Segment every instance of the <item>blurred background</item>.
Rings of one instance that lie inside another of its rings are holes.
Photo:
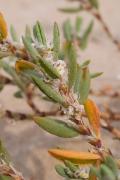
[[[0,137],[4,140],[5,144],[9,151],[12,159],[14,163],[17,168],[27,179],[44,180],[49,180],[50,178],[53,180],[57,180],[62,179],[56,173],[53,166],[58,162],[47,154],[47,149],[58,146],[73,149],[80,150],[87,149],[88,145],[82,137],[69,140],[64,140],[50,135],[37,127],[32,121],[16,122],[11,122],[9,119],[1,118],[0,123]],[[0,10],[4,15],[6,19],[9,27],[12,23],[13,24],[20,36],[24,32],[26,24],[33,25],[36,20],[40,20],[42,24],[43,24],[48,35],[49,40],[52,36],[52,28],[55,21],[62,27],[63,21],[69,18],[74,21],[76,16],[80,16],[84,17],[84,25],[90,20],[94,18],[85,12],[74,14],[76,15],[65,14],[58,11],[58,8],[77,4],[69,3],[64,0],[5,0],[0,0]],[[111,87],[118,90],[120,89],[120,53],[104,32],[99,23],[95,19],[94,27],[89,42],[88,47],[85,51],[81,51],[80,54],[79,61],[90,59],[92,62],[90,66],[93,71],[102,71],[105,73],[100,77],[93,81],[93,88],[98,89],[105,86]],[[120,40],[120,0],[113,1],[115,0],[108,1],[100,0],[100,11],[104,19],[107,24],[113,35],[116,39]],[[11,95],[17,90],[12,86],[10,85],[5,87],[4,91],[0,92],[0,109],[4,108],[16,111],[23,112],[30,112],[32,111],[27,105],[25,101],[16,99]],[[112,135],[109,133],[103,130],[103,134],[104,140],[108,147],[112,148],[113,153],[118,157],[119,155],[120,142],[117,140],[113,140]],[[104,103],[107,101],[112,108],[116,111],[120,112],[120,98],[95,97],[99,104],[100,102]],[[41,110],[45,110],[51,107],[46,107],[46,103],[40,102],[38,98],[36,101]],[[120,128],[120,123],[116,122],[115,121],[114,126]]]

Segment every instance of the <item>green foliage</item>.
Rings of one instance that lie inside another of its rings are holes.
[[[96,78],[102,75],[104,73],[102,72],[98,72],[94,73],[91,73],[90,76],[92,78]]]
[[[83,34],[83,36],[81,37],[80,46],[82,50],[83,48],[83,50],[87,47],[88,41],[89,36],[92,31],[93,27],[93,21],[90,22],[90,23]]]
[[[63,24],[63,30],[65,39],[69,42],[72,41],[72,27],[71,22],[68,18]]]
[[[63,97],[49,85],[46,83],[41,79],[34,75],[31,76],[31,77],[33,81],[40,90],[47,96],[55,102],[56,102],[64,106],[66,106],[67,105],[64,99],[64,97]]]
[[[95,145],[98,143],[98,139],[95,137],[93,137],[91,123],[89,128],[82,120],[82,112],[81,108],[88,99],[90,87],[91,80],[101,75],[101,72],[91,73],[89,69],[90,60],[84,61],[81,65],[77,61],[77,54],[76,50],[78,46],[82,49],[85,49],[87,46],[89,37],[93,27],[93,22],[92,20],[84,31],[82,31],[83,21],[82,17],[77,17],[74,25],[74,27],[69,19],[65,21],[63,25],[63,29],[65,40],[65,46],[61,45],[60,38],[60,32],[57,23],[54,23],[52,41],[52,45],[49,47],[44,29],[39,21],[36,22],[31,31],[30,27],[26,26],[24,37],[22,37],[24,48],[20,49],[16,45],[17,53],[9,50],[6,53],[0,50],[0,58],[3,58],[11,56],[15,58],[16,70],[20,71],[19,75],[15,70],[14,66],[1,59],[0,66],[12,77],[12,81],[19,87],[18,91],[13,94],[17,98],[25,97],[22,95],[26,93],[28,85],[32,82],[46,97],[48,99],[54,103],[58,104],[64,112],[69,121],[71,119],[71,123],[66,122],[55,118],[49,117],[44,117],[38,116],[34,117],[34,120],[37,125],[49,133],[59,137],[66,138],[73,138],[79,136],[81,132],[81,134],[88,135],[96,140],[93,143],[95,153],[93,153],[93,159],[91,159],[91,153],[88,153],[86,158],[86,153],[77,153],[71,152],[77,162],[83,161],[86,165],[88,161],[93,162],[93,164],[99,160],[100,164],[97,168],[93,166],[91,168],[89,165],[90,171],[82,171],[83,169],[79,166],[69,161],[65,160],[66,155],[63,151],[63,158],[61,158],[65,164],[54,166],[58,174],[63,177],[67,180],[89,180],[94,180],[90,178],[93,176],[100,180],[118,180],[118,168],[115,160],[111,157],[107,157],[103,158],[100,154],[99,147]],[[9,157],[6,150],[0,140],[0,162],[5,162],[9,167]],[[11,34],[13,41],[19,45],[19,39],[15,30],[13,26],[11,26]],[[81,6],[77,7],[79,8],[61,9],[61,11],[68,12],[77,12],[81,10]],[[97,0],[89,0],[90,4],[95,8],[98,9],[98,4]],[[9,178],[5,176],[0,176],[0,180],[9,180]],[[95,128],[99,130],[98,125],[96,121],[94,122]],[[95,119],[98,115],[97,108],[95,108]],[[90,111],[92,118],[94,117],[93,112]],[[1,82],[1,91],[4,86]],[[65,75],[60,72],[65,71]],[[70,161],[71,156],[67,157]],[[62,57],[61,60],[58,58]],[[64,65],[66,66],[64,69]]]
[[[33,41],[32,38],[31,30],[29,26],[30,25],[26,25],[25,34],[25,39],[27,39],[27,40],[32,42]]]
[[[41,67],[51,78],[55,79],[60,78],[60,75],[58,71],[56,70],[58,69],[55,69],[51,62],[46,61],[42,58],[40,58],[39,61],[39,63]]]
[[[20,91],[16,91],[14,94],[15,97],[18,98],[22,98],[23,96],[22,97],[22,92]]]
[[[65,8],[59,8],[59,11],[66,13],[76,13],[82,10],[83,9],[82,6],[80,6],[78,7]]]
[[[59,164],[55,166],[55,168],[56,172],[66,180],[84,180],[88,179],[87,173],[83,173],[82,171],[84,170],[82,168],[81,170],[79,166],[74,164],[71,162],[67,160],[65,160],[64,163],[64,165]]]
[[[4,88],[4,84],[2,83],[0,83],[0,93]]]
[[[1,60],[0,63],[0,67],[4,69],[13,79],[14,83],[16,83],[17,86],[22,90],[26,89],[25,88],[25,85],[21,79],[17,74],[14,68],[8,63],[3,60]]]
[[[32,58],[31,61],[37,63],[38,63],[39,54],[37,50],[31,45],[31,43],[27,38],[23,37],[23,39],[22,37],[23,43],[27,51],[31,57]]]
[[[99,180],[118,180],[118,167],[115,161],[111,156],[107,156],[104,161],[100,166],[99,168],[91,167],[91,169],[90,174],[94,175],[99,178],[97,179]]]
[[[56,171],[60,176],[68,178],[70,177],[66,174],[66,168],[63,166],[59,164],[60,165],[56,165],[55,168]]]
[[[8,176],[5,176],[1,175],[0,178],[0,180],[12,180],[12,178]]]
[[[74,88],[74,92],[78,95],[78,99],[80,96],[80,91],[81,81],[82,75],[81,77],[82,73],[82,69],[81,66],[77,64],[77,70],[75,82]]]
[[[76,18],[76,20],[75,29],[78,36],[79,36],[81,29],[83,21],[83,18],[79,16]]]
[[[18,36],[16,31],[13,25],[10,26],[10,30],[11,36],[13,41],[18,42],[19,42]]]
[[[54,23],[53,34],[53,46],[54,58],[55,60],[58,59],[59,54],[60,50],[60,34],[59,29],[57,23]]]
[[[51,63],[52,62],[49,62],[43,59],[38,52],[31,44],[32,43],[27,40],[28,39],[23,38],[23,42],[26,48],[30,55],[33,59],[32,62],[33,62],[41,67],[45,73],[47,73],[50,77],[55,78],[59,78],[60,76],[56,69],[55,69]]]
[[[99,8],[99,4],[98,0],[89,0],[90,4],[95,8],[98,9]]]
[[[34,118],[36,123],[43,129],[50,133],[59,137],[68,138],[72,138],[78,136],[79,136],[79,132],[73,127],[66,123],[60,120],[53,119],[48,117],[36,117]]]
[[[89,71],[88,67],[84,67],[86,68],[83,68],[81,73],[80,88],[80,103],[85,104],[83,103],[87,100],[90,88],[90,78],[91,80]]]
[[[8,153],[6,149],[3,145],[2,141],[0,139],[0,162],[1,160],[5,161],[5,163],[9,164],[10,160],[9,154]]]
[[[76,51],[73,44],[71,42],[68,47],[68,80],[69,88],[70,88],[74,85],[77,73],[77,58]]]
[[[66,40],[69,44],[69,42],[77,43],[81,50],[82,48],[82,50],[86,49],[86,48],[88,44],[89,37],[92,31],[93,27],[93,21],[90,22],[87,27],[84,31],[82,30],[83,22],[83,18],[81,17],[77,17],[75,23],[75,24],[73,27],[71,21],[69,19],[64,22],[63,27],[64,36]]]
[[[34,36],[38,41],[40,43],[45,46],[47,46],[47,44],[45,35],[44,30],[40,22],[38,21],[37,21],[33,29],[33,32]]]

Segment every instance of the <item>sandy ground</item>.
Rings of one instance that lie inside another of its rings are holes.
[[[1,119],[0,124],[0,137],[4,140],[6,145],[9,150],[14,163],[18,170],[22,172],[24,176],[28,179],[32,177],[36,180],[49,180],[50,178],[53,180],[57,180],[62,179],[54,172],[54,165],[58,162],[48,155],[47,149],[58,146],[79,150],[87,149],[88,145],[87,143],[82,143],[85,141],[82,137],[69,140],[64,140],[53,136],[48,134],[41,130],[31,121],[12,123],[10,123],[8,119]],[[63,14],[57,11],[57,8],[62,7],[66,4],[64,0],[9,0],[0,0],[0,11],[2,11],[6,17],[8,24],[14,24],[20,35],[24,31],[26,23],[32,25],[38,18],[42,22],[45,27],[49,37],[51,37],[52,24],[56,21],[60,24],[68,17],[74,19],[76,15],[72,16]],[[120,53],[116,48],[110,41],[98,23],[95,20],[95,26],[91,36],[91,39],[88,47],[85,51],[80,53],[80,62],[84,59],[92,59],[91,68],[94,71],[103,71],[104,75],[100,78],[94,81],[93,85],[96,89],[96,87],[101,87],[102,85],[111,84],[116,88],[120,88]],[[120,41],[120,10],[120,0],[113,1],[105,0],[107,1],[101,0],[101,7],[100,9],[101,13],[113,34]],[[30,112],[31,110],[23,100],[17,100],[11,96],[16,89],[13,87],[8,85],[0,95],[0,104],[2,104],[2,107],[8,109],[21,112]],[[119,149],[120,145],[118,141],[112,140],[112,136],[107,132],[103,130],[103,135],[104,141],[108,147],[113,148],[113,153],[119,156],[117,149]],[[111,103],[115,109],[119,111],[120,103],[120,99],[114,99]],[[85,25],[92,17],[84,13],[80,14],[85,18]],[[42,110],[46,109],[45,102],[41,107],[41,103],[36,100]],[[48,105],[49,108],[52,108],[52,105]],[[114,124],[119,127],[118,123]],[[106,98],[101,100],[106,101]]]

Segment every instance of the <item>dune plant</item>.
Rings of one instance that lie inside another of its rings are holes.
[[[67,43],[63,52],[63,44],[61,41],[59,28],[57,23],[54,22],[52,44],[49,43],[41,23],[38,20],[32,28],[32,34],[28,26],[25,35],[21,38],[22,42],[18,44],[18,38],[12,26],[11,28],[12,32],[12,36],[16,43],[7,40],[7,36],[8,32],[6,23],[1,13],[0,18],[0,42],[1,64],[4,69],[8,68],[7,70],[10,74],[15,73],[13,77],[15,82],[18,86],[30,101],[32,95],[31,88],[37,91],[39,89],[42,97],[55,104],[55,107],[58,107],[59,116],[58,118],[56,113],[41,115],[40,111],[35,109],[35,114],[29,117],[41,128],[53,135],[63,138],[75,138],[82,135],[86,139],[90,146],[87,152],[76,151],[58,148],[49,149],[48,152],[54,157],[60,160],[64,164],[59,164],[55,166],[56,171],[66,180],[71,179],[102,180],[119,180],[119,162],[113,155],[110,149],[105,146],[102,141],[101,130],[100,112],[95,102],[89,96],[90,87],[92,79],[98,77],[102,73],[91,73],[89,68],[90,60],[87,60],[82,63],[78,61],[77,50],[73,38],[69,38],[69,27],[67,31]],[[9,162],[7,152],[0,141],[0,171],[1,179],[11,178],[15,180],[25,180],[20,173],[16,171],[11,162]],[[5,63],[6,56],[14,58],[12,67]],[[61,51],[65,54],[61,58]]]

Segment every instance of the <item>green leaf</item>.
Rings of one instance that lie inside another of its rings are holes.
[[[104,73],[102,72],[97,72],[95,73],[91,73],[90,76],[92,79],[100,76]]]
[[[79,98],[80,92],[80,87],[81,83],[80,85],[81,81],[82,69],[77,63],[77,70],[75,82],[74,88],[74,92],[78,95]]]
[[[87,67],[90,63],[92,61],[89,60],[84,61],[81,65],[81,68],[83,68]]]
[[[99,169],[95,168],[97,167],[92,166],[90,169],[89,176],[89,180],[93,180],[94,175],[95,176],[99,178],[100,180],[101,176]]]
[[[33,28],[33,32],[34,36],[37,40],[38,42],[42,44],[42,40],[39,28],[38,24],[36,23]]]
[[[8,176],[0,175],[0,180],[14,180],[12,178]]]
[[[28,41],[32,42],[32,37],[30,28],[27,24],[26,26],[25,33],[25,37]]]
[[[37,63],[38,63],[38,59],[40,56],[38,52],[31,44],[30,40],[26,39],[27,38],[22,37],[23,42],[26,49],[30,55],[32,59],[32,61],[33,61]]]
[[[70,161],[66,160],[64,162],[65,164],[70,170],[71,171],[74,173],[80,168],[78,167],[80,166],[76,165]]]
[[[4,88],[4,84],[2,83],[0,83],[0,93]]]
[[[50,77],[55,78],[60,78],[60,75],[56,69],[57,68],[53,68],[55,67],[50,63],[52,62],[49,62],[43,59],[35,48],[34,47],[33,48],[31,44],[27,39],[23,38],[23,42],[26,48],[33,59],[34,61],[35,62],[39,65],[41,66],[45,73],[46,72]]]
[[[74,128],[69,126],[68,124],[62,121],[55,119],[54,119],[47,117],[36,117],[34,118],[36,123],[43,129],[48,132],[59,137],[68,138],[70,138],[75,137],[79,135],[78,131]]]
[[[57,61],[58,57],[60,50],[60,34],[59,29],[57,23],[54,23],[53,34],[53,45],[54,59],[56,59]]]
[[[77,71],[77,58],[76,51],[72,43],[71,42],[68,48],[68,80],[69,88],[70,88],[74,85],[76,77]]]
[[[98,9],[99,8],[99,4],[98,0],[89,0],[90,4],[95,8]]]
[[[101,180],[116,180],[116,178],[111,170],[112,169],[109,169],[106,165],[102,164],[100,168],[101,178]]]
[[[68,178],[68,176],[65,172],[65,167],[63,167],[63,166],[59,164],[60,165],[56,165],[55,168],[56,171],[60,176]]]
[[[118,168],[116,163],[114,159],[110,156],[106,157],[106,158],[104,162],[111,170],[114,174],[116,178],[118,175]]]
[[[83,50],[87,47],[88,41],[89,36],[93,28],[93,21],[91,21],[84,33],[81,39],[80,44],[81,49],[83,49]]]
[[[3,145],[0,139],[0,159],[4,160],[8,165],[10,161],[10,158],[8,153],[6,149]]]
[[[15,97],[18,98],[22,98],[23,96],[22,97],[22,92],[20,91],[16,91],[14,94]]]
[[[40,56],[39,61],[39,63],[40,65],[43,69],[50,77],[55,79],[60,78],[60,75],[56,68],[50,63],[52,62],[49,62],[44,59],[43,60]]]
[[[42,79],[37,77],[38,76],[32,75],[31,76],[34,82],[39,88],[43,93],[55,102],[56,102],[64,106],[66,106],[66,102],[64,101],[64,97],[63,97],[49,85],[45,83]]]
[[[38,21],[37,20],[36,24],[33,29],[33,33],[35,37],[38,41],[38,43],[39,41],[42,45],[47,46],[46,38],[45,35],[44,30],[40,22]]]
[[[16,31],[13,25],[11,25],[10,28],[10,33],[13,41],[18,42],[19,42],[19,39]]]
[[[77,17],[76,20],[76,25],[75,26],[77,35],[79,35],[79,33],[80,33],[83,20],[83,18],[81,17]]]
[[[20,89],[24,90],[25,89],[25,85],[24,84],[16,72],[14,68],[9,65],[10,64],[3,62],[5,61],[0,61],[0,66],[2,66],[5,71],[12,77],[14,81],[18,86]]]
[[[76,7],[72,8],[74,7],[68,8],[59,8],[59,11],[66,13],[76,13],[82,10],[83,9],[82,6],[78,6],[80,7]]]
[[[69,19],[65,21],[63,25],[64,36],[67,41],[72,41],[72,26],[70,20]]]
[[[90,75],[88,67],[84,67],[86,68],[82,69],[82,72],[80,84],[80,103],[83,104],[85,104],[83,103],[87,100],[90,88]]]

